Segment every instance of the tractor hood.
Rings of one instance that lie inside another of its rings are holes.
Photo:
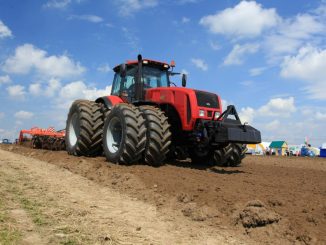
[[[146,98],[150,100],[155,97],[159,97],[161,101],[165,101],[168,96],[169,98],[172,94],[175,95],[177,94],[181,96],[182,95],[188,96],[191,100],[192,101],[196,101],[196,105],[199,107],[205,107],[215,109],[219,109],[221,108],[221,104],[220,97],[214,93],[198,90],[188,88],[174,87],[160,87],[156,88],[151,88],[146,90]]]

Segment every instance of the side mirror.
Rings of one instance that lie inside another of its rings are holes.
[[[120,76],[122,77],[126,77],[126,63],[125,65],[124,63],[120,65]]]
[[[182,74],[182,87],[186,87],[187,79],[187,75],[186,74]]]

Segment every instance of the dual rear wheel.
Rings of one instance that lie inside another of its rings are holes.
[[[171,142],[170,126],[166,117],[160,109],[150,106],[141,106],[137,107],[131,104],[122,103],[114,106],[109,113],[103,113],[103,106],[92,101],[80,100],[76,100],[71,107],[68,116],[66,130],[66,147],[69,154],[81,156],[93,156],[100,155],[103,151],[108,161],[120,164],[131,164],[141,160],[150,165],[157,166],[161,165],[165,159],[168,153]]]
[[[170,125],[168,123],[167,118],[160,109],[150,106],[141,106],[137,107],[129,104],[119,104],[114,107],[105,120],[103,132],[103,147],[106,158],[111,162],[125,164],[129,164],[142,161],[149,165],[156,166],[160,166],[163,162],[168,154],[171,141]]]

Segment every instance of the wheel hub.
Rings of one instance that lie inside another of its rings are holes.
[[[77,142],[78,137],[80,133],[80,130],[78,118],[78,114],[76,113],[74,113],[71,118],[69,125],[69,142],[71,146],[75,146]]]
[[[121,121],[116,117],[115,117],[110,120],[106,134],[106,143],[108,148],[111,153],[116,153],[119,149],[121,144],[122,138],[122,128]]]

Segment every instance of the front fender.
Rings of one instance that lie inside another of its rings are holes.
[[[105,105],[108,109],[113,109],[111,108],[117,104],[122,103],[124,103],[124,102],[119,96],[111,95],[109,96],[107,96],[101,97],[95,100],[96,103],[101,103]]]

